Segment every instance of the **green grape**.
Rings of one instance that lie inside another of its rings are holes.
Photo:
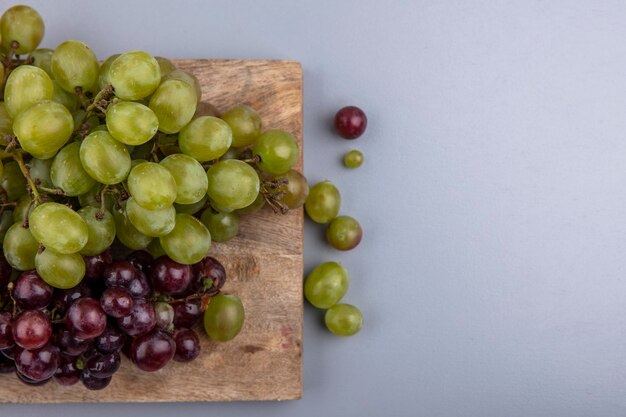
[[[69,40],[60,44],[55,50],[51,59],[51,66],[54,77],[58,84],[65,90],[72,93],[76,92],[76,88],[80,88],[85,92],[90,91],[96,84],[98,80],[99,69],[98,60],[94,53],[85,43],[74,40]]]
[[[21,197],[28,194],[27,183],[17,162],[11,161],[4,165],[2,180],[0,184],[5,191],[9,202],[17,201]]]
[[[50,174],[53,159],[48,159],[44,160],[35,158],[32,158],[29,163],[29,168],[31,179],[40,185],[44,187],[51,188],[54,186],[51,179],[51,172]]]
[[[207,335],[213,340],[222,342],[232,340],[241,330],[243,326],[245,318],[245,313],[243,305],[241,301],[237,296],[224,294],[218,294],[212,298],[204,314],[203,324]]]
[[[90,206],[98,208],[102,207],[101,206],[101,194],[103,187],[103,185],[99,183],[95,183],[97,184],[87,192],[79,196],[78,197],[79,203],[81,207],[86,207]],[[114,198],[110,196],[105,194],[105,208],[110,211],[112,211],[114,204]]]
[[[65,289],[73,288],[81,282],[85,274],[86,268],[83,258],[80,254],[73,253],[69,254],[58,253],[50,249],[46,248],[43,252],[37,254],[35,258],[36,269],[38,273],[44,281],[54,288]]]
[[[184,82],[193,87],[196,94],[197,99],[197,103],[201,103],[202,91],[201,86],[199,80],[192,74],[179,69],[175,69],[166,76],[164,81],[169,80],[179,80]]]
[[[207,193],[210,199],[220,206],[230,210],[239,209],[248,206],[257,198],[260,187],[260,181],[256,172],[251,166],[244,162],[237,160],[224,160],[216,163],[211,166],[207,172],[208,182],[208,189]]]
[[[150,108],[139,103],[122,101],[115,104],[107,109],[106,120],[107,128],[113,137],[124,144],[131,145],[140,145],[145,143],[151,139],[157,132],[158,128],[158,118]]]
[[[159,85],[161,78],[159,64],[153,56],[143,51],[131,51],[123,54],[113,61],[109,69],[109,80],[114,88],[116,96],[123,100],[138,100],[147,97],[155,91]]]
[[[351,336],[359,332],[359,331],[363,325],[363,315],[358,308],[350,304],[336,304],[328,309],[324,315],[324,321],[329,330],[338,336]]]
[[[20,222],[12,225],[7,231],[3,240],[3,247],[4,255],[9,264],[14,268],[21,271],[31,270],[35,268],[35,256],[38,250],[39,244],[31,233],[30,229],[23,227]]]
[[[7,111],[10,117],[15,120],[16,116],[40,101],[53,99],[54,93],[54,87],[51,79],[45,71],[37,67],[29,65],[21,65],[13,70],[7,78],[4,93],[4,99]]]
[[[34,207],[32,203],[33,200],[28,195],[24,195],[17,201],[17,205],[14,207],[13,212],[12,219],[12,223],[22,223],[26,217],[28,220],[27,212],[29,216]]]
[[[364,160],[364,156],[360,151],[356,150],[351,150],[345,154],[343,160],[344,164],[347,168],[354,169],[359,167],[363,164]]]
[[[206,206],[208,198],[205,193],[202,199],[195,203],[191,204],[182,204],[174,203],[174,207],[177,213],[184,213],[193,215],[197,213]]]
[[[1,61],[0,63],[0,86],[2,86],[4,85],[5,77],[6,73],[4,64]]]
[[[93,256],[104,252],[114,241],[116,234],[115,222],[111,213],[107,210],[102,211],[98,208],[91,206],[80,208],[77,212],[85,222],[88,228],[88,239],[87,243],[80,252],[81,255],[88,256]]]
[[[150,140],[143,144],[135,146],[131,154],[132,160],[138,160],[140,159],[144,161],[148,159],[152,150],[154,146],[155,140]]]
[[[2,47],[6,50],[10,50],[13,42],[16,41],[19,45],[15,52],[17,55],[27,54],[35,50],[43,38],[45,30],[44,22],[38,12],[29,6],[19,5],[12,7],[5,11],[0,20],[0,31],[2,43]]]
[[[309,186],[305,177],[300,172],[293,170],[289,170],[284,176],[288,181],[287,185],[280,188],[279,190],[285,193],[280,200],[286,204],[289,209],[295,209],[301,207],[305,202],[309,192]]]
[[[11,116],[9,115],[7,107],[4,102],[0,102],[0,135],[4,136],[5,135],[13,135],[13,121]]]
[[[190,215],[186,214],[176,214],[175,226],[170,233],[164,236],[160,237],[161,246],[168,256],[177,262],[189,265],[196,263],[206,256],[211,245],[211,236],[209,232],[202,222]]]
[[[237,147],[244,147],[253,144],[257,137],[261,134],[262,124],[261,118],[256,110],[250,106],[246,105],[241,105],[232,108],[222,115],[221,118],[231,127],[233,136],[232,142],[232,146]]]
[[[154,210],[168,208],[173,204],[176,198],[176,181],[169,171],[164,167],[156,163],[150,162],[144,162],[135,166],[130,172],[127,183],[130,194],[135,198],[137,203],[148,210]]]
[[[86,172],[97,181],[103,184],[117,184],[124,180],[129,174],[131,167],[131,160],[129,152],[123,144],[115,140],[108,131],[97,131],[90,134],[85,138],[80,146],[80,160]]]
[[[135,227],[138,231],[147,236],[154,237],[158,237],[166,235],[171,232],[175,225],[176,209],[172,206],[168,207],[164,209],[148,210],[140,206],[132,196],[127,201],[126,208],[126,212],[129,220]]]
[[[338,336],[351,336],[359,332],[362,326],[363,318],[361,311],[355,306],[348,304],[336,304],[327,310],[324,318],[327,328],[333,333]]]
[[[29,222],[30,230],[36,240],[48,248],[63,254],[68,254],[78,252],[84,247],[88,240],[88,228],[81,216],[65,205],[53,202],[46,202],[36,207],[29,216]]]
[[[363,234],[359,222],[354,218],[347,216],[338,216],[330,222],[328,229],[327,227],[326,237],[331,246],[339,250],[349,250],[355,248],[360,243]]]
[[[339,211],[341,203],[341,197],[338,189],[329,181],[325,181],[316,184],[311,188],[305,202],[305,209],[309,217],[316,223],[327,223],[336,217]]]
[[[161,77],[161,81],[163,81],[165,77],[175,70],[176,70],[176,66],[169,59],[162,57],[158,56],[154,56],[159,65]]]
[[[160,240],[158,239],[153,239],[150,243],[146,249],[155,259],[166,254],[162,247],[161,248]]]
[[[0,178],[2,178],[4,171],[4,165],[0,159]]]
[[[245,215],[254,213],[258,211],[264,206],[266,201],[264,196],[263,193],[259,193],[254,201],[249,205],[243,208],[236,210],[237,213],[241,215]]]
[[[237,235],[239,228],[239,216],[235,213],[214,213],[212,209],[208,207],[202,214],[200,219],[209,230],[212,240],[216,242],[224,242],[231,239]]]
[[[145,249],[149,245],[153,238],[145,235],[138,231],[132,224],[125,213],[126,211],[126,201],[121,203],[121,211],[113,210],[113,215],[115,222],[117,238],[125,246],[133,250]]]
[[[109,75],[111,64],[122,54],[114,54],[109,57],[104,61],[100,67],[99,71],[98,80],[98,86],[100,90],[104,89],[108,85],[110,85]]]
[[[159,130],[164,133],[171,134],[179,132],[192,118],[195,112],[197,103],[197,97],[193,87],[183,81],[177,80],[167,80],[160,84],[150,99],[149,106],[157,116],[159,123]]]
[[[349,285],[349,277],[347,272],[338,262],[324,262],[313,269],[306,279],[304,287],[304,294],[306,299],[315,307],[324,309],[332,306],[339,302],[346,293]]]
[[[9,210],[7,210],[1,213],[0,216],[0,242],[3,242],[6,234],[9,228],[15,223],[13,220],[13,212]]]
[[[40,68],[43,70],[52,78],[54,77],[51,66],[51,61],[52,55],[54,51],[52,49],[44,48],[38,48],[30,53],[29,58],[32,59],[32,65]]]
[[[51,158],[65,144],[72,134],[74,125],[72,115],[63,105],[49,100],[45,100],[38,103],[18,114],[14,121],[13,128],[22,148],[36,158],[43,159]]]
[[[182,152],[192,157],[201,162],[213,160],[218,158],[228,151],[232,141],[232,131],[228,124],[219,118],[210,116],[202,116],[192,121],[181,130],[179,134],[179,145]]]
[[[83,167],[80,157],[80,152],[81,144],[78,142],[72,142],[61,149],[52,160],[52,164],[50,170],[50,177],[54,186],[60,188],[69,196],[79,196],[86,193],[96,185],[96,181],[91,177]]]
[[[254,143],[253,150],[253,154],[257,156],[261,159],[258,165],[260,169],[274,175],[280,175],[284,174],[292,168],[297,161],[299,156],[299,148],[297,140],[287,132],[279,130],[270,130],[261,134]]]
[[[59,86],[57,82],[53,80],[54,92],[52,100],[63,105],[71,112],[74,112],[79,109],[78,98],[75,94],[70,93]]]
[[[221,206],[214,201],[210,199],[209,200],[209,205],[216,211],[224,213],[231,213],[235,211],[237,209]]]
[[[235,148],[231,146],[220,158],[220,160],[234,159],[238,159],[241,154],[243,150],[239,148]]]
[[[208,184],[208,179],[203,167],[198,161],[191,157],[183,154],[173,154],[163,159],[159,164],[167,169],[175,180],[177,193],[175,202],[181,204],[193,204],[203,199],[206,195]]]

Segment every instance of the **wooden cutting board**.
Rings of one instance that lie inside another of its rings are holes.
[[[242,218],[239,236],[227,243],[214,243],[210,252],[226,266],[228,279],[223,291],[239,295],[245,307],[246,321],[241,333],[232,341],[224,343],[211,342],[200,330],[202,349],[200,357],[187,365],[171,361],[161,372],[149,373],[138,370],[124,356],[122,368],[114,376],[110,385],[102,391],[88,391],[81,383],[68,387],[61,386],[52,381],[41,387],[29,387],[20,382],[14,374],[0,375],[0,402],[11,403],[116,402],[164,402],[298,399],[302,395],[303,255],[303,209],[291,211],[285,215],[276,214],[267,206],[259,212]],[[265,128],[277,128],[289,131],[298,138],[301,153],[297,168],[302,171],[302,71],[299,63],[287,61],[203,60],[179,60],[177,66],[196,75],[202,84],[203,101],[212,104],[220,112],[240,103],[248,103],[259,111]]]

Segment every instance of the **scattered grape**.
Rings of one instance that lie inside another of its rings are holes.
[[[336,217],[339,211],[341,203],[341,197],[338,189],[329,181],[325,181],[316,184],[309,189],[309,193],[305,202],[305,209],[309,217],[316,223],[327,223]]]
[[[355,248],[360,242],[362,238],[362,230],[358,221],[352,217],[346,216],[339,216],[332,220],[329,225],[326,234],[328,242],[335,248],[341,250],[349,250]]]
[[[356,150],[351,150],[344,155],[344,165],[350,169],[354,169],[359,167],[363,164],[364,160],[364,156],[360,151]]]
[[[207,334],[212,340],[224,342],[232,339],[239,333],[243,326],[245,314],[243,306],[239,298],[233,295],[218,294],[212,299],[204,314],[204,327]]]
[[[359,332],[362,326],[363,318],[361,311],[355,306],[348,304],[336,304],[327,310],[324,318],[327,328],[336,335],[341,336],[351,336]]]
[[[328,308],[334,305],[341,300],[348,290],[349,282],[348,272],[337,262],[325,262],[313,269],[306,279],[304,289],[304,293],[307,300],[313,305],[318,308]]]
[[[346,139],[355,139],[362,135],[367,126],[367,118],[364,112],[360,108],[353,106],[348,106],[339,110],[336,115],[334,123],[337,133]]]

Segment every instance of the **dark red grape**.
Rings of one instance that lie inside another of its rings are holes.
[[[215,258],[207,256],[197,263],[193,265],[192,269],[193,279],[193,284],[192,284],[194,291],[201,291],[210,294],[217,294],[224,284],[226,280],[226,272],[224,266]]]
[[[200,341],[195,331],[188,329],[180,329],[175,332],[174,337],[176,347],[174,360],[181,362],[189,362],[196,358],[200,353]]]
[[[29,378],[20,373],[16,367],[16,375],[20,381],[29,386],[40,386],[44,385],[49,382],[52,378],[45,379],[40,381],[36,381]]]
[[[61,315],[65,315],[70,305],[79,298],[88,297],[92,297],[92,290],[85,283],[81,282],[81,283],[73,288],[64,290],[57,289],[54,291],[53,302],[53,308]]]
[[[74,336],[83,339],[92,339],[102,334],[106,327],[107,322],[105,313],[102,309],[98,300],[88,297],[77,299],[71,306],[66,313],[65,320],[66,326]]]
[[[3,355],[0,355],[0,374],[7,373],[11,373],[15,371],[15,362],[11,359],[10,359]]]
[[[155,327],[156,321],[156,317],[154,307],[151,303],[143,299],[135,299],[134,302],[132,311],[130,315],[117,319],[117,323],[120,329],[131,336],[138,336],[147,333]]]
[[[91,284],[102,280],[102,276],[106,267],[112,263],[113,259],[110,250],[107,250],[97,255],[91,256],[84,256],[83,258],[85,262],[86,270],[84,279],[85,279],[87,283]]]
[[[150,294],[151,290],[148,280],[144,272],[137,270],[134,279],[132,279],[127,288],[133,297],[138,298],[146,298]]]
[[[15,361],[17,371],[29,379],[37,382],[51,378],[54,374],[58,366],[60,352],[58,348],[50,343],[40,348],[31,350],[19,348],[16,350]]]
[[[201,306],[201,300],[191,300],[189,301],[178,301],[172,304],[174,311],[174,319],[173,323],[176,328],[192,328],[200,319],[202,315]]]
[[[76,384],[80,378],[81,371],[76,367],[76,358],[71,356],[61,354],[59,360],[58,367],[53,376],[53,378],[57,383],[61,385],[68,386]]]
[[[80,378],[83,384],[87,389],[92,390],[100,390],[106,388],[110,383],[113,377],[98,378],[90,374],[87,369],[83,369],[81,373]]]
[[[98,351],[102,353],[106,354],[114,352],[119,352],[123,347],[126,341],[126,337],[124,333],[123,333],[112,325],[108,325],[103,334],[99,336],[95,339],[95,346]]]
[[[367,118],[364,112],[360,108],[353,106],[348,106],[339,110],[336,114],[334,123],[337,133],[346,139],[355,139],[362,135],[367,126]]]
[[[12,295],[18,307],[25,310],[46,308],[51,302],[53,297],[53,288],[42,279],[35,270],[22,272],[14,283]]]
[[[103,378],[112,376],[120,368],[121,359],[118,352],[114,352],[107,354],[96,354],[88,359],[86,362],[86,368],[89,372],[89,374],[97,378]]]
[[[0,251],[0,292],[4,291],[9,283],[11,278],[12,268],[6,259],[2,251]]]
[[[55,340],[56,344],[59,348],[62,353],[71,356],[77,356],[85,352],[92,347],[93,341],[80,339],[74,336],[68,329],[61,327],[56,331]]]
[[[112,287],[105,290],[100,299],[101,306],[105,313],[110,316],[116,318],[120,318],[130,314],[133,306],[133,298],[127,289],[119,287]]]
[[[152,255],[146,251],[142,250],[137,250],[130,253],[127,257],[127,261],[129,261],[133,266],[136,269],[143,272],[144,274],[149,275],[150,273],[151,265],[154,260]]]
[[[158,258],[152,263],[151,272],[151,278],[152,284],[155,290],[166,294],[179,294],[185,291],[188,287],[191,281],[191,266],[181,264],[164,255]]]
[[[116,261],[105,267],[103,274],[103,279],[107,287],[122,287],[127,288],[135,276],[137,272],[130,262],[126,261]]]
[[[173,357],[175,352],[176,344],[171,336],[165,332],[157,330],[151,332],[140,336],[132,342],[131,349],[131,359],[136,366],[142,370],[149,372],[154,372],[164,367]]]
[[[26,310],[19,314],[15,319],[12,326],[12,332],[15,343],[19,346],[25,349],[37,349],[42,347],[47,344],[51,337],[52,333],[52,328],[50,319],[46,314],[39,310]]]
[[[11,314],[8,312],[0,312],[0,350],[8,348],[14,346],[14,341],[12,331],[12,323]]]

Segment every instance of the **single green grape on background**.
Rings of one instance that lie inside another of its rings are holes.
[[[364,155],[358,150],[351,150],[345,154],[343,160],[344,164],[347,168],[354,169],[358,168],[363,164],[364,160]]]
[[[336,186],[329,181],[325,181],[316,184],[309,189],[309,192],[305,202],[305,210],[308,215],[314,222],[323,224],[328,223],[337,216],[341,205],[341,196]]]
[[[359,332],[363,323],[363,317],[361,311],[355,306],[348,304],[336,304],[328,309],[325,314],[324,319],[327,328],[333,333],[338,336],[351,336]]]
[[[341,300],[348,290],[349,284],[349,277],[347,271],[338,262],[324,262],[313,269],[305,280],[304,291],[305,298],[314,306],[318,308],[329,308]]]

